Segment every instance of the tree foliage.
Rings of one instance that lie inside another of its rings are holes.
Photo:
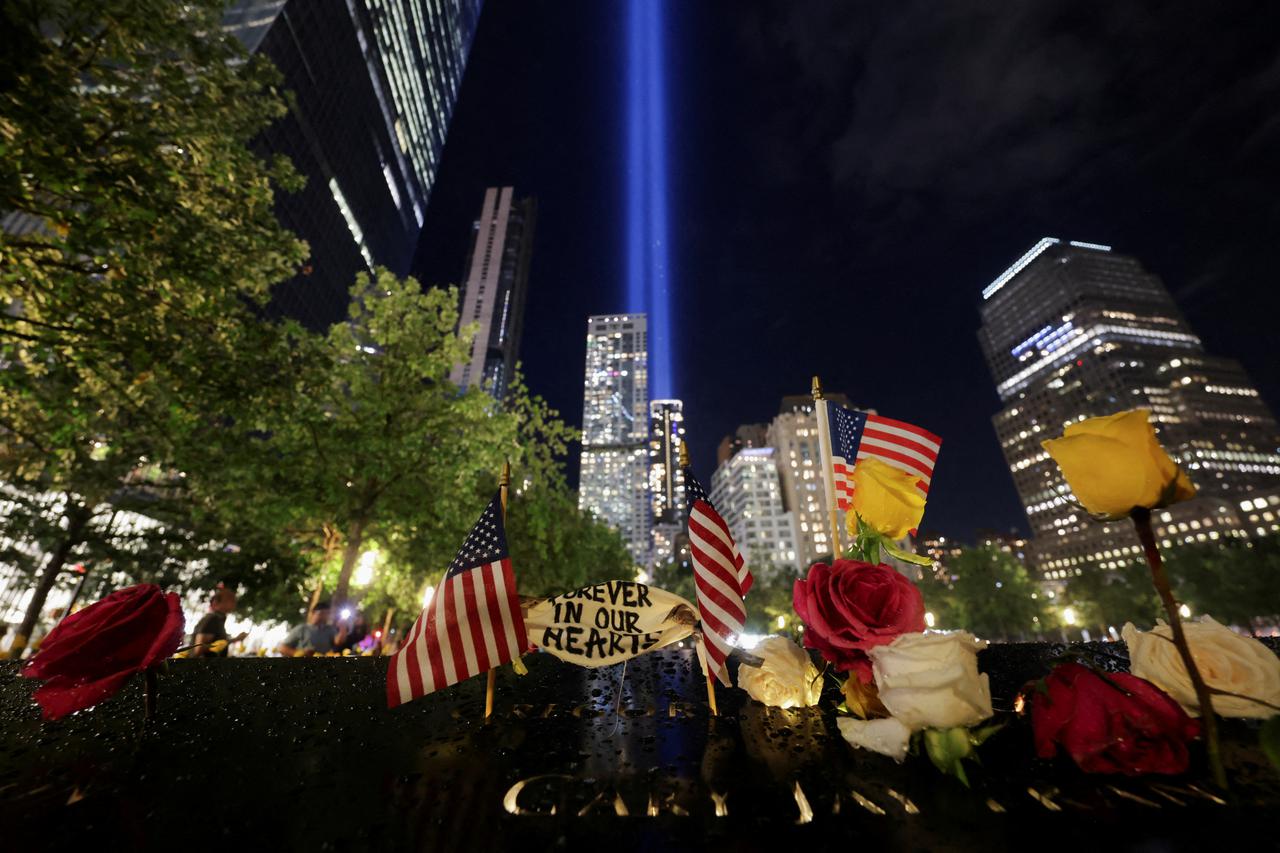
[[[1274,624],[1280,617],[1280,537],[1274,536],[1252,541],[1232,541],[1170,549],[1165,556],[1175,595],[1197,614],[1209,614],[1222,623],[1238,625],[1253,630],[1260,622]]]
[[[985,638],[1008,640],[1023,640],[1037,635],[1043,628],[1049,615],[1044,596],[1023,565],[1012,555],[992,547],[964,548],[959,556],[947,558],[944,577],[928,576],[920,584],[927,608],[934,613],[937,627],[965,629]]]
[[[146,540],[110,521],[139,501],[155,512],[199,512],[183,468],[186,452],[223,419],[253,405],[272,373],[249,366],[271,358],[275,332],[252,315],[275,282],[291,273],[305,247],[280,227],[272,211],[272,185],[297,186],[288,163],[265,163],[249,149],[250,140],[285,109],[272,67],[251,58],[220,27],[220,2],[34,2],[4,5],[6,48],[0,95],[0,307],[0,428],[4,434],[0,479],[28,497],[6,529],[52,553],[20,633],[27,634],[62,566],[84,554],[146,552]]]
[[[1157,618],[1163,618],[1163,609],[1154,588],[1149,570],[1145,563],[1133,562],[1112,570],[1089,568],[1084,573],[1068,580],[1066,598],[1077,611],[1079,624],[1087,628],[1096,628],[1103,632],[1112,627],[1118,628],[1131,621],[1144,628],[1151,626]]]

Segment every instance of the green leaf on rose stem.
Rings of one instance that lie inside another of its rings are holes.
[[[969,731],[969,740],[974,747],[980,746],[992,736],[1004,728],[1006,724],[1003,722],[997,722],[973,729]],[[977,756],[975,752],[972,757],[977,761]]]
[[[1261,748],[1277,771],[1280,771],[1280,714],[1270,718],[1263,723],[1259,735],[1259,739]]]
[[[854,547],[862,561],[877,565],[880,561],[880,550],[884,543],[880,534],[865,522],[861,517],[855,513],[857,520],[857,534],[855,540]]]
[[[925,566],[932,566],[932,560],[930,557],[914,554],[900,550],[895,546],[887,541],[883,540],[880,543],[882,548],[894,557],[902,561],[916,565]]]
[[[943,773],[953,776],[968,788],[969,783],[962,763],[964,759],[974,757],[974,747],[969,730],[961,726],[944,729],[925,729],[924,734],[924,742],[925,748],[933,764]]]

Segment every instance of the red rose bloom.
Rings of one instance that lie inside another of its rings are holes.
[[[923,598],[918,588],[892,567],[849,560],[836,560],[831,566],[821,563],[812,565],[806,578],[795,580],[792,605],[805,625],[803,639],[805,647],[818,650],[839,671],[854,671],[863,683],[870,683],[874,677],[866,650],[890,642],[903,633],[925,631]]]
[[[1178,774],[1187,770],[1189,759],[1187,742],[1200,734],[1200,723],[1190,718],[1174,700],[1150,682],[1127,673],[1101,675],[1075,662],[1059,665],[1045,680],[1047,692],[1037,691],[1032,700],[1032,720],[1037,755],[1051,759],[1060,745],[1084,772],[1135,775],[1149,773]]]
[[[177,594],[163,592],[157,585],[139,585],[115,591],[102,600],[66,617],[44,638],[36,655],[21,672],[26,677],[46,680],[33,694],[46,719],[56,719],[96,704],[114,695],[129,677],[168,658],[180,645],[184,629],[184,619]]]

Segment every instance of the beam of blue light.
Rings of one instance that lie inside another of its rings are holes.
[[[641,72],[645,56],[644,43],[644,3],[639,0],[630,0],[628,9],[627,40],[626,155],[627,302],[627,312],[642,313],[646,311],[643,239],[643,213],[645,209],[645,175],[643,167],[645,158],[644,115],[644,77]]]
[[[649,367],[649,389],[651,398],[668,398],[674,395],[671,357],[672,319],[670,309],[669,226],[668,216],[667,109],[665,62],[665,0],[629,0],[628,17],[627,131],[627,289],[628,311],[648,313]]]

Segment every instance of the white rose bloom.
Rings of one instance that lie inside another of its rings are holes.
[[[1210,687],[1280,706],[1280,657],[1255,639],[1242,636],[1206,616],[1197,621],[1183,621],[1183,629],[1194,660],[1206,684]],[[1131,623],[1126,623],[1121,633],[1129,649],[1132,673],[1159,686],[1193,716],[1199,716],[1199,704],[1189,677],[1172,638],[1171,628],[1161,620],[1151,632],[1141,632]],[[1275,709],[1249,699],[1214,694],[1211,701],[1216,714],[1226,717],[1269,718],[1277,713]]]
[[[763,659],[763,663],[759,668],[742,664],[738,671],[738,687],[747,691],[750,696],[766,705],[783,708],[817,705],[820,697],[822,684],[819,672],[805,651],[786,637],[770,637],[763,640],[752,650],[752,654]]]
[[[989,644],[964,631],[951,632],[909,633],[901,635],[889,644],[876,647],[869,651],[880,699],[888,711],[910,729],[941,728],[973,725],[992,716],[992,708],[988,676],[977,671],[976,653]]]
[[[895,718],[862,720],[850,717],[838,717],[837,724],[841,734],[847,742],[856,747],[864,748],[892,758],[900,763],[905,759],[912,731]]]

